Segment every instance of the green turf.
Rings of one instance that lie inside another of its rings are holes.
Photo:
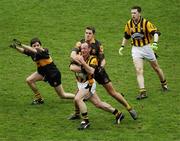
[[[180,99],[180,93],[179,89],[180,85],[180,51],[179,47],[180,41],[179,39],[180,35],[179,25],[180,21],[179,5],[179,0],[133,0],[51,0],[33,0],[29,1],[25,0],[1,0],[0,5],[0,97],[0,141],[145,141],[176,141],[180,140],[180,111],[179,107]],[[109,96],[101,86],[97,85],[97,91],[102,99],[123,111],[126,117],[120,126],[113,125],[114,117],[110,114],[95,108],[91,103],[87,103],[91,122],[91,128],[86,131],[78,131],[76,128],[80,121],[71,122],[66,119],[73,112],[73,104],[71,100],[60,100],[52,88],[43,82],[38,83],[38,87],[45,98],[45,104],[37,106],[30,105],[33,95],[25,82],[27,76],[36,70],[35,65],[29,58],[20,54],[14,50],[7,47],[13,38],[17,38],[28,44],[31,37],[39,37],[45,47],[48,47],[55,62],[61,71],[64,89],[69,92],[75,92],[76,86],[74,75],[68,68],[70,52],[75,42],[84,37],[84,28],[88,25],[92,25],[96,27],[97,34],[96,36],[103,44],[107,63],[106,68],[116,89],[125,93],[125,97],[135,108],[139,115],[138,121],[133,121],[126,110],[122,106]],[[156,75],[149,66],[147,62],[145,64],[145,82],[149,95],[148,99],[141,101],[136,101],[135,98],[138,91],[135,73],[130,54],[130,45],[124,51],[124,56],[120,57],[118,51],[123,34],[125,24],[130,17],[130,7],[134,5],[140,5],[143,9],[143,16],[158,26],[162,34],[160,38],[158,54],[160,55],[159,62],[167,78],[169,86],[171,91],[165,94],[160,91],[160,84]]]

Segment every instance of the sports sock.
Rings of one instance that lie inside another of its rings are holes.
[[[162,81],[161,82],[162,86],[167,85],[167,83],[166,79]]]
[[[120,114],[122,113],[116,109],[115,109],[113,113],[116,117]]]
[[[140,94],[146,94],[146,89],[144,88],[140,88],[139,90]]]
[[[80,110],[79,109],[75,109],[75,113],[74,114],[78,116],[80,116]]]
[[[89,123],[88,114],[87,112],[85,113],[80,114],[82,115],[82,119],[87,123]]]
[[[132,107],[131,106],[127,108],[128,111],[132,110]]]
[[[37,99],[42,99],[42,97],[40,93],[38,92],[36,93],[35,94],[34,98]]]

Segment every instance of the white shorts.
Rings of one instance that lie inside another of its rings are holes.
[[[82,91],[84,96],[85,96],[85,99],[91,98],[90,97],[95,93],[96,89],[96,83],[94,79],[94,84],[93,82],[92,86],[90,86],[88,81],[87,81],[83,83],[81,83],[77,81],[77,83],[78,89]]]
[[[150,44],[146,45],[142,47],[133,46],[131,52],[132,52],[132,56],[133,60],[137,58],[146,59],[150,61],[155,61],[156,59],[154,52],[150,47]]]

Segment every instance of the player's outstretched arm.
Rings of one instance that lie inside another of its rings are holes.
[[[25,51],[23,50],[25,49],[21,48],[21,45],[20,41],[16,40],[18,39],[13,39],[13,41],[10,45],[9,47],[17,50],[18,52],[23,53]]]

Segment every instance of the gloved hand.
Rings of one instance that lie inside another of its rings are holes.
[[[14,44],[20,46],[22,45],[20,41],[17,39],[13,39]]]
[[[157,50],[158,48],[158,47],[157,43],[153,42],[155,43],[152,43],[150,47],[154,50]]]
[[[121,55],[123,55],[122,51],[124,48],[122,45],[119,49],[119,55],[123,56]]]
[[[16,46],[13,42],[12,45],[11,43],[9,47],[16,49]]]

